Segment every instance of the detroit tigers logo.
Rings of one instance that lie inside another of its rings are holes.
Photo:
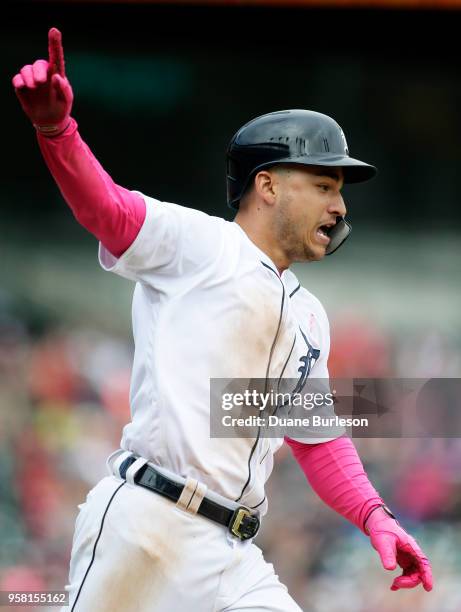
[[[320,349],[314,349],[303,332],[301,328],[299,328],[303,338],[307,346],[307,353],[300,358],[301,365],[298,369],[300,376],[298,380],[295,388],[292,393],[300,393],[304,387],[307,379],[314,365],[318,359],[320,355]]]
[[[347,142],[343,131],[340,127],[340,133],[341,139],[343,143],[344,150],[344,154],[348,156],[349,154],[349,152]]]
[[[300,365],[298,371],[300,375],[295,387],[292,391],[286,394],[292,396],[296,394],[300,394],[304,387],[307,379],[312,369],[320,355],[320,350],[313,348],[301,328],[299,328],[300,331],[307,348],[306,353],[299,358]],[[287,414],[290,414],[291,410],[291,400],[285,399],[282,403],[277,405],[272,414],[276,414],[281,408],[287,408]],[[279,386],[278,390],[280,390],[281,379],[279,379]]]

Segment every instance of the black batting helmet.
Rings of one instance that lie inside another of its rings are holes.
[[[274,112],[257,117],[240,128],[230,141],[227,153],[227,202],[231,208],[238,209],[240,200],[245,190],[256,173],[264,168],[281,163],[343,167],[345,183],[363,182],[373,177],[377,171],[375,167],[350,157],[345,137],[341,128],[331,117],[314,111],[294,109]]]

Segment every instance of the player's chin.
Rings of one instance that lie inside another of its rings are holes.
[[[320,261],[325,257],[326,253],[326,245],[313,243],[311,243],[305,245],[305,253],[307,261]]]

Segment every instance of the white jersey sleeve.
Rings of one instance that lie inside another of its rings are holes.
[[[141,194],[146,204],[146,216],[138,236],[120,258],[113,256],[100,242],[99,247],[99,261],[104,270],[113,272],[133,281],[140,281],[159,287],[164,279],[172,276],[183,277],[192,272],[196,273],[210,264],[216,257],[220,247],[220,236],[223,219],[210,216],[200,211],[175,204],[160,201]]]

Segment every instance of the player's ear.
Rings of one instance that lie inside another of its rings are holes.
[[[262,170],[256,174],[254,178],[254,190],[265,202],[267,204],[271,206],[275,203],[277,188],[277,175],[269,170]]]

